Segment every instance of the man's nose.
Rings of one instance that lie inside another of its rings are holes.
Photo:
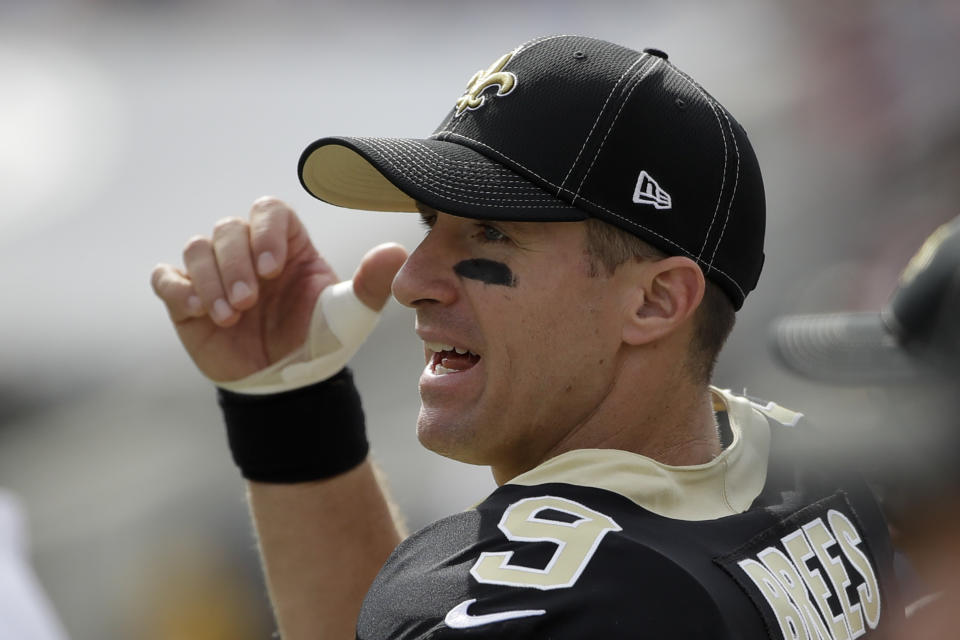
[[[417,308],[430,303],[445,305],[453,304],[457,297],[457,277],[453,270],[454,258],[444,247],[439,234],[431,232],[410,255],[393,280],[392,291],[395,298],[406,307]]]

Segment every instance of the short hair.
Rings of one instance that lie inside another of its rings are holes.
[[[719,286],[707,279],[703,298],[694,316],[694,335],[688,353],[688,367],[696,383],[709,384],[720,351],[733,328],[736,316],[732,302]],[[586,219],[586,232],[585,247],[590,263],[590,275],[594,277],[601,275],[601,268],[606,275],[612,275],[620,265],[630,260],[654,261],[666,258],[668,254],[627,232],[596,218]]]

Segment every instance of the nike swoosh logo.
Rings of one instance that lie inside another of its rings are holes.
[[[512,619],[544,615],[546,610],[515,610],[479,615],[471,615],[466,611],[477,599],[469,599],[459,604],[448,612],[444,621],[447,626],[451,628],[461,629],[475,627]]]

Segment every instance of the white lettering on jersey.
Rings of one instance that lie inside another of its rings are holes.
[[[762,550],[753,558],[742,559],[737,564],[757,587],[778,621],[783,637],[787,640],[854,640],[867,632],[864,624],[874,630],[879,622],[881,607],[879,587],[876,572],[869,558],[860,547],[862,538],[851,520],[840,511],[831,508],[826,515],[827,523],[819,516],[779,539],[782,547],[770,546]],[[862,580],[855,599],[851,599],[848,589],[852,581],[844,565],[844,558],[856,571]],[[831,608],[831,602],[839,604]]]
[[[785,640],[794,640],[809,639],[810,635],[805,618],[783,588],[782,584],[766,566],[755,560],[747,558],[737,563],[759,589],[764,598],[770,605],[780,626],[782,635]]]
[[[881,607],[879,587],[875,572],[868,558],[858,546],[861,542],[861,537],[852,522],[841,512],[831,509],[828,515],[828,521],[845,555],[851,562],[864,581],[857,589],[859,597],[867,623],[871,629],[876,628],[880,618]]]

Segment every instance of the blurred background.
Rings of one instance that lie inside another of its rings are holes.
[[[208,232],[220,217],[244,214],[258,195],[279,195],[301,213],[322,252],[345,278],[368,247],[393,239],[413,248],[422,234],[415,216],[343,212],[312,199],[299,186],[295,166],[303,146],[322,135],[421,136],[430,134],[476,70],[527,39],[551,33],[580,33],[638,48],[660,47],[731,110],[750,133],[764,172],[768,199],[767,265],[759,287],[749,298],[717,371],[717,384],[802,410],[819,422],[871,426],[889,422],[889,392],[862,388],[828,388],[782,373],[767,354],[768,325],[779,314],[880,308],[896,284],[899,271],[929,232],[960,212],[960,93],[956,81],[960,47],[960,5],[953,0],[816,2],[743,0],[717,2],[352,0],[255,2],[251,0],[0,0],[0,455],[0,485],[21,519],[30,560],[66,635],[77,640],[265,639],[273,630],[239,476],[229,459],[212,387],[193,368],[147,283],[155,262],[177,262],[189,236]],[[366,407],[374,452],[412,529],[475,502],[494,487],[488,470],[449,462],[419,448],[414,431],[422,353],[411,313],[394,303],[353,364]]]

